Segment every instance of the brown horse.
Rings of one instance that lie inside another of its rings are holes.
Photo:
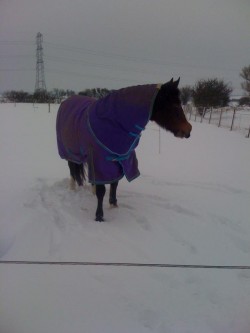
[[[192,128],[191,124],[187,120],[181,107],[180,94],[178,87],[179,81],[172,80],[160,86],[155,84],[124,88],[113,92],[107,96],[98,100],[92,98],[79,96],[72,97],[62,103],[59,109],[57,119],[57,137],[59,154],[64,159],[68,160],[72,183],[77,183],[80,187],[85,179],[84,165],[88,165],[88,174],[89,182],[96,186],[97,205],[95,221],[104,221],[103,215],[103,199],[106,191],[105,184],[110,184],[109,203],[117,208],[117,201],[116,192],[119,180],[124,176],[130,181],[139,176],[138,164],[135,151],[140,139],[141,132],[149,121],[154,121],[162,128],[173,133],[177,138],[189,138]]]

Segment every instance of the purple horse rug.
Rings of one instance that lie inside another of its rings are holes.
[[[154,101],[159,89],[159,85],[153,84],[124,88],[113,92],[103,98],[97,100],[93,98],[77,95],[69,98],[63,102],[59,108],[56,123],[58,151],[61,158],[70,161],[80,164],[87,163],[88,167],[88,174],[89,182],[93,184],[108,184],[119,180],[125,175],[129,182],[139,176],[138,163],[136,156],[135,150],[140,140],[141,132],[145,127],[151,117]]]

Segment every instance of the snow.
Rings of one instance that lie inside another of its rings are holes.
[[[69,190],[68,168],[66,162],[60,159],[57,153],[55,131],[56,105],[51,106],[50,114],[47,106],[27,104],[0,104],[0,138],[1,152],[0,181],[0,260],[124,262],[141,263],[222,265],[249,265],[250,249],[250,176],[249,140],[240,133],[202,123],[192,122],[193,128],[191,139],[178,139],[150,124],[144,133],[137,151],[141,176],[133,182],[121,181],[118,188],[119,209],[109,209],[107,194],[104,205],[105,223],[94,222],[96,202],[88,185],[74,192]],[[7,333],[84,332],[91,333],[129,332],[208,333],[248,333],[250,329],[250,270],[195,269],[173,268],[93,266],[10,265],[1,263],[0,268],[0,333]]]

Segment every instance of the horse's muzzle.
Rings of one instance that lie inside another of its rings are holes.
[[[189,138],[191,134],[192,128],[192,126],[188,121],[187,124],[182,128],[181,133],[182,136],[180,137],[185,138]]]
[[[191,125],[186,128],[178,131],[174,133],[175,136],[179,138],[189,138],[191,134],[192,127]]]
[[[174,135],[176,136],[174,137],[181,138],[189,138],[190,137],[190,133],[185,133],[181,131],[176,132]]]

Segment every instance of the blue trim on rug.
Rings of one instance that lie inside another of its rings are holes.
[[[132,143],[129,149],[126,153],[122,154],[117,154],[119,153],[114,152],[104,145],[96,136],[94,132],[91,127],[89,119],[89,111],[88,109],[87,118],[87,125],[93,137],[97,144],[103,148],[105,150],[113,155],[121,158],[126,157],[126,156],[131,154],[134,150],[136,145],[140,138],[140,135],[135,137],[135,139]]]

